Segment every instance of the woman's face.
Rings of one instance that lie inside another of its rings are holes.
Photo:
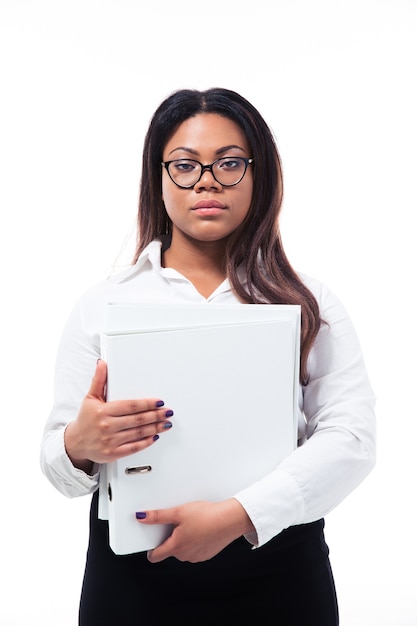
[[[243,178],[236,186],[226,187],[217,182],[209,170],[205,170],[200,180],[192,187],[187,189],[179,188],[171,179],[164,167],[162,180],[162,196],[167,213],[172,222],[173,237],[203,242],[218,241],[226,238],[242,223],[248,212],[251,203],[253,187],[253,166],[249,165]],[[245,135],[238,125],[226,118],[216,114],[197,114],[183,122],[168,141],[163,152],[163,161],[169,161],[179,159],[192,159],[207,165],[222,157],[252,157]]]

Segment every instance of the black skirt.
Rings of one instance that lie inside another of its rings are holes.
[[[181,562],[171,557],[160,563],[151,564],[144,553],[122,556],[115,555],[108,544],[108,523],[98,519],[98,494],[94,493],[90,517],[90,537],[80,605],[80,626],[123,626],[180,624],[184,625],[215,624],[255,624],[285,626],[337,626],[339,622],[334,582],[323,532],[324,520],[288,528],[262,547],[254,550],[244,538],[238,539],[209,561],[194,564]]]

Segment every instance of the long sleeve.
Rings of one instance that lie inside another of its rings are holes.
[[[252,543],[261,546],[284,529],[292,525],[311,522],[324,516],[358,486],[375,465],[375,417],[374,410],[375,398],[368,378],[356,332],[343,306],[331,292],[315,281],[306,278],[306,282],[318,299],[322,317],[325,321],[317,337],[308,361],[309,383],[300,390],[300,408],[305,418],[305,432],[300,434],[304,439],[299,447],[278,466],[276,470],[257,483],[235,495],[245,508],[256,529],[256,536],[247,537]]]
[[[97,489],[98,483],[98,466],[91,477],[73,466],[65,450],[64,441],[64,434],[67,424],[76,418],[80,405],[90,386],[97,360],[100,355],[99,335],[97,331],[90,327],[85,315],[85,307],[81,299],[75,307],[64,329],[58,350],[56,361],[54,387],[54,403],[44,430],[41,447],[41,468],[50,481],[60,492],[69,497],[73,497],[91,493]]]
[[[60,492],[69,497],[82,496],[93,492],[98,488],[99,478],[99,467],[94,465],[94,473],[91,477],[73,466],[65,450],[64,435],[67,425],[77,417],[80,406],[90,387],[92,379],[100,353],[100,335],[104,327],[105,306],[108,302],[149,301],[169,299],[170,295],[165,295],[169,285],[161,274],[160,259],[161,242],[155,242],[150,244],[135,266],[130,266],[93,286],[80,296],[63,330],[56,358],[53,405],[46,423],[41,444],[41,468],[49,480]],[[154,264],[160,269],[159,273],[153,269]]]

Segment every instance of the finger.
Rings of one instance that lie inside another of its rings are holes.
[[[136,416],[137,414],[138,423],[149,423],[153,420],[148,419],[148,416],[141,415],[151,411],[156,413],[155,414],[153,421],[160,420],[166,410],[164,407],[164,402],[157,398],[140,398],[142,399],[122,400],[115,400],[107,403],[107,408],[108,414],[115,417],[126,416]]]
[[[160,438],[158,434],[156,434],[128,443],[126,443],[119,445],[114,448],[114,452],[107,458],[106,462],[123,458],[135,454],[144,450],[155,443]]]
[[[181,560],[176,553],[175,543],[172,533],[160,545],[153,549],[147,551],[147,558],[150,563],[158,563],[170,557],[174,556],[180,560]]]
[[[157,548],[147,551],[147,558],[150,563],[159,563],[169,557],[174,556],[170,550],[166,549],[167,545],[167,541]]]
[[[88,394],[89,396],[100,400],[105,401],[105,388],[107,377],[107,366],[105,362],[101,358],[97,362],[96,369],[92,379],[91,385]]]
[[[125,428],[114,433],[113,440],[114,445],[120,448],[127,445],[127,446],[132,445],[146,439],[150,439],[156,435],[166,432],[172,428],[173,424],[170,420],[165,419],[160,421],[140,426]]]
[[[162,409],[164,410],[148,411],[146,412],[120,416],[117,422],[118,431],[123,432],[126,436],[126,431],[132,431],[129,435],[137,438],[141,438],[149,435],[155,432],[161,432],[166,429],[170,428],[173,424],[168,420],[173,417],[174,413],[171,409]]]

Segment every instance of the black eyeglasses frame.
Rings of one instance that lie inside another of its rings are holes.
[[[168,161],[162,161],[161,164],[166,170],[170,178],[174,184],[178,187],[182,189],[190,189],[194,187],[201,179],[205,171],[209,170],[216,181],[218,183],[223,187],[232,187],[240,183],[244,177],[246,173],[247,169],[250,164],[254,162],[254,158],[240,157],[222,157],[217,159],[210,164],[205,165],[198,161],[194,159],[176,159]],[[230,184],[224,184],[219,181],[216,177],[213,171],[213,166],[219,161],[224,160],[231,159],[229,160],[238,159],[244,161],[245,165],[245,168],[241,177],[237,182]],[[173,179],[169,170],[169,165],[174,162],[178,162],[179,161],[192,161],[200,165],[201,169],[200,175],[196,181],[193,184],[185,186],[179,184]]]

